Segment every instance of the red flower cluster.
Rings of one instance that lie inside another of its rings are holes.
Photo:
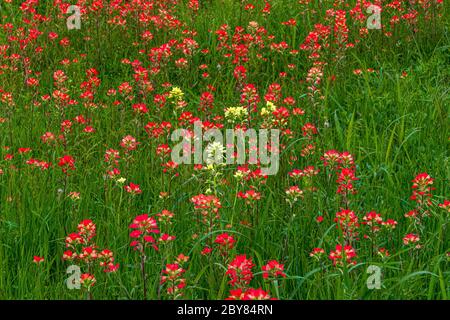
[[[416,244],[417,243],[420,241],[420,237],[418,235],[410,233],[411,234],[407,234],[403,239],[403,240],[404,245],[414,245],[417,247],[415,248],[420,248],[420,245]]]
[[[69,155],[65,155],[59,159],[58,166],[61,167],[62,171],[66,174],[68,170],[75,170],[75,161],[73,157]]]
[[[148,214],[143,214],[135,217],[129,228],[133,229],[130,234],[130,237],[134,239],[130,244],[134,249],[139,251],[144,252],[145,248],[149,245],[156,250],[159,250],[155,239],[152,235],[157,234],[160,232],[158,228],[156,220],[152,217],[149,217]]]
[[[200,214],[200,221],[209,228],[207,229],[211,231],[214,226],[217,219],[219,219],[219,210],[222,206],[220,200],[214,195],[208,195],[200,194],[191,198],[191,201],[194,205],[195,210]]]
[[[329,257],[332,261],[334,266],[342,266],[345,264],[356,264],[356,261],[352,260],[356,257],[356,253],[355,250],[352,246],[348,245],[343,246],[341,245],[336,245],[335,250],[330,251]]]
[[[171,299],[176,299],[182,296],[182,290],[186,285],[186,279],[182,278],[185,271],[179,264],[175,263],[173,264],[167,264],[162,272],[164,274],[161,278],[161,284],[165,284],[167,288],[167,294],[173,298]]]
[[[412,181],[413,183],[412,187],[413,191],[410,199],[417,202],[420,205],[424,204],[427,205],[431,205],[431,200],[432,194],[431,192],[436,188],[432,187],[434,179],[430,177],[426,172],[418,174]]]
[[[359,180],[357,179],[355,175],[355,171],[354,169],[346,168],[342,168],[338,175],[338,177],[336,181],[338,184],[337,194],[346,194],[350,193],[354,194],[356,193],[356,189],[354,188],[353,181]]]
[[[238,192],[237,197],[245,200],[246,204],[252,206],[254,205],[256,201],[261,199],[261,194],[255,190],[253,189],[251,189],[244,192]]]
[[[219,245],[219,249],[222,255],[228,255],[229,251],[234,247],[236,240],[231,236],[227,233],[224,233],[217,236],[214,242],[215,243]]]
[[[339,227],[342,231],[344,239],[348,240],[353,238],[357,235],[356,230],[359,227],[358,218],[354,212],[350,210],[344,209],[339,212],[336,213],[336,217],[333,221],[337,222],[337,227]]]
[[[66,250],[63,255],[63,260],[84,264],[89,270],[97,264],[94,263],[98,262],[98,266],[106,273],[114,272],[118,270],[120,264],[115,264],[114,256],[112,251],[108,249],[98,250],[97,246],[93,241],[93,239],[96,234],[96,226],[92,220],[87,219],[80,222],[77,227],[78,231],[79,232],[70,234],[65,238],[66,246],[70,250]],[[93,275],[88,275],[92,278],[86,277],[86,284],[90,287],[94,285],[95,279]]]
[[[130,182],[130,184],[126,186],[124,186],[125,191],[133,195],[137,195],[142,193],[142,190],[140,189],[140,185],[136,184]]]
[[[245,290],[238,288],[239,289],[230,290],[230,296],[224,300],[276,300],[275,298],[271,298],[271,297],[268,292],[265,291],[260,288],[256,289],[252,288],[247,288],[249,289]]]
[[[263,275],[264,280],[269,278],[272,279],[276,278],[280,276],[282,277],[286,277],[286,275],[284,272],[284,265],[279,263],[275,260],[270,260],[267,264],[262,267]]]
[[[252,259],[247,259],[246,254],[236,256],[234,260],[228,265],[228,269],[226,273],[230,278],[229,284],[234,287],[247,287],[253,278],[253,274],[252,269],[255,265],[253,264]]]

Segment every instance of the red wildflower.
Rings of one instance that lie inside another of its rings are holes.
[[[422,204],[431,205],[431,201],[430,199],[432,196],[431,192],[436,188],[432,187],[434,179],[430,177],[426,172],[418,174],[412,181],[413,183],[412,188],[413,192],[410,198],[411,200],[415,201],[420,205]]]
[[[75,170],[75,161],[73,157],[69,155],[65,155],[59,159],[58,166],[61,167],[63,172],[67,174],[67,170]]]
[[[339,174],[338,173],[338,178],[336,181],[339,185],[337,191],[338,194],[356,193],[356,190],[353,185],[352,181],[355,181],[360,179],[356,178],[354,169],[346,168],[342,168]]]
[[[135,250],[144,251],[145,247],[149,244],[156,250],[158,250],[155,239],[153,238],[152,234],[158,234],[159,231],[156,220],[152,217],[149,217],[148,214],[143,214],[135,217],[129,227],[131,229],[135,229],[130,232],[130,237],[134,239],[130,244],[130,246],[135,247]]]
[[[244,300],[272,300],[268,292],[265,291],[260,288],[258,289],[249,288],[245,293],[243,299]]]
[[[129,185],[125,186],[124,187],[127,192],[134,195],[141,194],[142,192],[139,185],[138,184],[130,183]]]
[[[135,150],[139,144],[133,136],[129,135],[126,135],[121,141],[120,146],[124,148],[127,152],[130,151]]]
[[[336,246],[335,250],[330,252],[329,258],[333,261],[333,265],[338,265],[342,266],[344,263],[351,264],[356,264],[356,261],[351,260],[356,257],[356,253],[354,249],[349,245],[342,247],[342,245],[336,245]]]
[[[82,274],[80,278],[80,283],[82,287],[89,291],[93,287],[96,282],[94,275],[86,273],[84,274]]]
[[[404,246],[405,245],[409,245],[414,244],[420,241],[420,239],[418,235],[410,233],[411,234],[407,234],[403,239]]]
[[[230,280],[229,282],[231,286],[236,287],[246,287],[250,282],[253,278],[253,274],[252,269],[255,265],[253,264],[251,259],[247,259],[246,254],[236,256],[234,260],[228,265],[228,269],[226,275],[230,275]]]
[[[33,259],[33,263],[38,264],[40,264],[45,261],[44,257],[36,256],[34,256]]]
[[[284,272],[284,265],[279,263],[275,260],[270,260],[266,265],[262,266],[263,276],[264,279],[271,278],[277,278],[278,276],[285,277],[287,276]]]

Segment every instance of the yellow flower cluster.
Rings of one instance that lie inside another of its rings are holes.
[[[261,116],[265,117],[266,116],[270,115],[274,111],[277,109],[276,105],[274,105],[271,101],[267,101],[266,106],[261,109]]]
[[[182,90],[178,87],[173,87],[171,91],[169,92],[169,96],[167,96],[171,99],[175,99],[173,100],[179,101],[183,99],[184,94]]]
[[[230,107],[226,109],[225,110],[225,117],[228,121],[229,122],[236,122],[241,121],[247,118],[248,116],[248,112],[247,108],[239,106],[240,107]]]

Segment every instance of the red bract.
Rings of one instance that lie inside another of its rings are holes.
[[[353,247],[349,245],[344,246],[340,245],[336,245],[335,250],[330,252],[329,258],[333,261],[333,265],[338,266],[342,266],[345,264],[356,264],[356,261],[352,260],[352,259],[356,257],[356,253]]]
[[[35,256],[33,258],[33,263],[38,264],[39,264],[43,263],[45,259],[43,258],[45,257]]]
[[[135,112],[139,114],[144,114],[148,112],[148,110],[147,106],[143,103],[138,103],[140,104],[134,104],[132,107],[134,111]],[[123,140],[122,141],[123,143]]]
[[[444,200],[444,202],[438,205],[441,208],[445,210],[450,213],[450,200]]]
[[[94,262],[98,257],[98,253],[96,249],[92,247],[83,247],[81,251],[77,256],[77,258],[83,261],[84,263],[89,264]]]
[[[424,204],[431,205],[431,199],[432,195],[431,193],[435,188],[431,186],[433,185],[434,179],[430,177],[427,173],[420,173],[412,180],[413,184],[412,186],[413,192],[410,199],[416,201],[420,205]]]
[[[139,185],[138,184],[131,183],[123,188],[127,190],[125,191],[133,195],[137,195],[142,193],[142,192]]]
[[[174,213],[173,213],[169,211],[164,209],[159,213],[155,215],[158,217],[158,221],[162,222],[163,223],[171,224],[172,222],[173,216],[174,218]]]
[[[271,297],[268,292],[265,291],[260,288],[256,289],[252,288],[250,288],[244,291],[244,290],[239,288],[234,290],[230,290],[230,296],[224,300],[277,300]]]
[[[382,222],[383,227],[387,228],[387,229],[391,230],[395,229],[396,225],[397,225],[397,221],[396,221],[392,219],[387,219],[386,221]]]
[[[133,136],[129,135],[126,135],[121,141],[120,146],[125,149],[126,152],[128,152],[136,149],[139,144]]]
[[[105,151],[104,159],[107,164],[111,166],[116,166],[119,164],[118,161],[120,158],[119,151],[118,151],[114,149],[109,149]]]
[[[322,162],[323,160],[323,164],[326,168],[328,166],[332,168],[332,169],[336,169],[338,166],[340,162],[340,154],[338,151],[334,150],[327,150],[321,158]]]
[[[167,144],[160,144],[156,149],[156,154],[162,158],[163,159],[167,156],[169,156],[172,150],[171,149]]]
[[[404,246],[405,245],[413,245],[420,241],[420,239],[418,235],[410,233],[411,234],[407,234],[403,239]],[[416,248],[420,248],[420,244],[419,246],[417,243]]]
[[[322,256],[326,253],[325,252],[322,248],[314,248],[309,255],[311,257],[315,258],[317,260],[321,260]]]
[[[216,220],[219,219],[219,210],[222,206],[220,200],[214,195],[208,195],[200,194],[191,198],[190,202],[191,201],[194,205],[195,210],[200,213],[200,220],[203,224],[207,225],[210,230],[212,229],[215,224]]]
[[[71,249],[65,251],[62,256],[63,260],[68,261],[86,266],[88,270],[92,270],[93,267],[98,266],[105,272],[114,272],[118,270],[120,264],[114,264],[114,255],[112,251],[108,249],[99,250],[93,239],[96,234],[96,226],[91,219],[85,219],[77,225],[78,232],[69,234],[66,238],[66,247]],[[87,273],[85,277],[86,279],[84,287],[88,292],[95,282],[95,277]]]
[[[68,170],[75,170],[75,160],[72,156],[68,155],[62,156],[64,157],[59,158],[58,166],[61,167],[62,171],[66,174]]]
[[[339,212],[336,213],[336,217],[333,221],[337,222],[337,227],[341,229],[343,234],[344,239],[352,239],[356,234],[356,229],[359,227],[358,218],[353,211],[344,209]]]
[[[84,238],[85,242],[88,242],[95,236],[96,232],[96,226],[91,219],[87,219],[80,222],[77,227],[77,228],[79,232],[77,233]]]
[[[213,252],[213,248],[207,247],[205,247],[205,249],[204,247],[200,253],[201,255],[206,256],[212,253]]]
[[[172,264],[166,264],[165,268],[162,272],[163,274],[161,278],[161,284],[165,284],[167,289],[167,294],[173,298],[171,299],[177,299],[183,295],[182,289],[186,286],[186,279],[181,278],[185,271],[179,264],[176,263]]]
[[[262,267],[263,274],[263,278],[265,279],[270,278],[276,278],[280,276],[282,277],[286,277],[286,275],[284,272],[284,265],[279,263],[275,260],[270,260],[267,264]]]
[[[172,241],[176,239],[176,237],[165,233],[164,233],[160,236],[159,241],[161,243],[166,243]]]
[[[104,249],[98,254],[98,258],[100,261],[100,266],[104,268],[104,272],[108,273],[117,271],[119,267],[119,264],[114,264],[114,259],[113,252],[108,249]]]
[[[229,250],[233,249],[234,246],[236,241],[232,236],[228,235],[228,233],[224,233],[217,236],[214,242],[219,245],[219,248],[222,254],[223,255],[227,255],[229,251]]]
[[[86,273],[83,273],[80,278],[80,282],[81,286],[87,290],[89,292],[96,282],[94,275]]]
[[[43,143],[46,143],[51,144],[49,143],[54,142],[56,141],[56,137],[53,133],[49,132],[47,132],[41,136],[41,139]]]
[[[247,205],[254,205],[256,201],[261,199],[261,194],[258,192],[252,189],[249,190],[244,192],[239,192],[237,195],[238,198],[244,199]]]
[[[148,245],[151,245],[155,250],[159,250],[158,249],[155,238],[151,235],[160,233],[156,221],[153,217],[149,217],[148,214],[144,214],[135,217],[129,228],[133,229],[130,234],[130,237],[134,239],[129,245],[142,252],[143,252]]]
[[[377,232],[380,230],[379,226],[383,223],[383,219],[382,219],[381,215],[373,211],[368,213],[363,217],[363,220],[365,221],[361,222],[365,225],[371,226],[370,227],[371,232]]]
[[[293,186],[291,187],[290,187],[285,191],[286,195],[286,201],[292,206],[299,198],[303,198],[303,194],[304,192],[297,186]]]
[[[265,291],[260,288],[256,289],[250,288],[245,292],[243,299],[244,300],[272,300],[274,299],[270,297],[269,293]]]
[[[65,240],[66,243],[66,247],[73,247],[79,244],[83,244],[87,242],[86,241],[79,233],[72,233],[68,235]]]
[[[178,174],[175,172],[176,168],[180,165],[175,162],[171,160],[170,160],[167,162],[162,164],[163,168],[164,168],[163,171],[164,173],[168,173],[173,174],[177,176]]]
[[[355,171],[352,169],[347,168],[343,168],[339,173],[336,182],[338,183],[338,187],[337,192],[339,194],[356,193],[356,189],[354,188],[353,181],[359,180],[355,175]]]
[[[244,297],[245,292],[242,289],[238,288],[239,289],[230,290],[230,296],[224,300],[242,300]]]
[[[27,159],[26,163],[31,166],[33,166],[42,170],[47,170],[51,165],[51,163],[48,163],[44,161],[42,161],[35,159],[32,158],[28,160]]]
[[[303,135],[304,136],[311,138],[314,135],[318,133],[316,128],[313,124],[309,123],[307,123],[302,127]]]
[[[247,259],[246,254],[236,256],[234,260],[228,265],[228,269],[226,273],[230,278],[229,284],[234,287],[244,288],[248,286],[250,282],[253,278],[253,274],[252,269],[255,265],[253,264],[252,259]]]

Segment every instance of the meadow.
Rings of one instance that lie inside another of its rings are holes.
[[[450,294],[449,188],[450,8],[446,0],[347,1],[275,0],[77,0],[2,0],[0,10],[0,299],[315,299],[412,299],[447,300]],[[205,142],[196,148],[206,151],[202,163],[185,164],[173,161],[175,144],[171,134],[180,129],[187,145],[199,138],[193,127],[200,125],[201,131],[235,129],[239,132],[264,129],[278,130],[280,137],[257,148],[277,154],[278,172],[266,175],[260,162],[250,162],[250,147],[234,158],[247,155],[245,164],[228,164],[213,161],[224,154],[225,144]]]

